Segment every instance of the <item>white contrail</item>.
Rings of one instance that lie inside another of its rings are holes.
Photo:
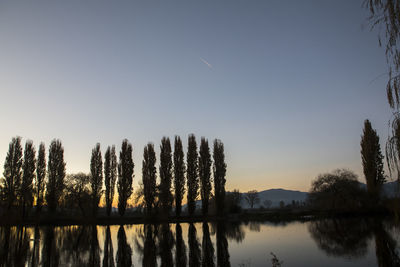
[[[201,57],[200,56],[200,60],[210,68],[211,68],[212,70],[213,66]]]

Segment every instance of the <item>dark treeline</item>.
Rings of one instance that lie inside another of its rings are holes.
[[[136,203],[140,212],[143,206],[146,217],[167,219],[171,216],[181,216],[182,212],[186,212],[190,216],[197,214],[205,216],[224,214],[226,164],[223,143],[219,140],[214,140],[213,155],[211,155],[207,138],[202,138],[198,149],[196,138],[192,133],[188,138],[186,162],[182,142],[179,136],[175,136],[173,150],[168,136],[161,139],[158,174],[157,171],[157,159],[153,143],[148,143],[144,148],[142,166],[142,180],[139,187],[134,192],[133,183],[134,174],[133,149],[132,144],[125,138],[122,143],[118,159],[115,146],[108,146],[103,158],[99,142],[93,147],[90,163],[90,173],[66,174],[66,164],[64,160],[64,148],[60,140],[53,140],[49,146],[47,162],[45,144],[41,143],[37,152],[31,140],[26,141],[24,151],[19,137],[12,138],[5,161],[3,177],[0,184],[0,212],[10,217],[25,219],[27,215],[31,216],[41,216],[44,206],[44,212],[53,216],[71,214],[94,218],[98,216],[101,199],[105,202],[103,214],[108,216],[112,215],[114,199],[117,194],[117,204],[119,216],[124,216],[128,207],[132,207],[133,198],[142,199],[142,203]],[[187,210],[183,210],[185,192],[187,197]],[[201,210],[197,208],[196,204],[200,197],[201,203]]]

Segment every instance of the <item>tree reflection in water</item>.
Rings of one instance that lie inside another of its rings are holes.
[[[230,266],[230,259],[228,248],[228,242],[226,236],[226,224],[223,222],[218,222],[217,225],[216,233],[217,245],[217,262],[218,266],[222,266],[227,267],[225,266]]]
[[[127,242],[126,234],[125,233],[124,227],[122,224],[119,228],[117,236],[118,242],[118,248],[116,257],[117,267],[127,267],[132,266],[132,250],[130,246]]]
[[[376,254],[378,266],[383,267],[400,266],[400,260],[397,248],[397,243],[384,228],[382,222],[374,222],[374,230],[376,250]]]
[[[176,235],[176,247],[175,245],[176,251],[175,259],[176,265],[177,267],[181,267],[186,266],[187,261],[186,254],[186,246],[182,236],[182,229],[180,224],[178,223],[177,222],[175,231]]]
[[[113,247],[110,228],[108,225],[106,228],[104,245],[103,266],[104,267],[112,267],[116,266],[114,264]]]
[[[192,222],[191,224],[190,222],[188,233],[189,253],[189,266],[191,267],[195,267],[200,266],[201,260],[201,251],[199,242],[197,238],[197,232],[195,227]]]
[[[143,249],[143,263],[142,261],[143,266],[146,266],[153,267],[157,266],[156,256],[156,252],[155,235],[155,226],[148,224],[149,225],[144,225],[144,235],[145,237]]]
[[[170,267],[168,266],[173,266],[173,261],[172,250],[174,243],[173,236],[168,223],[166,223],[161,225],[161,233],[159,246],[161,261],[161,266]]]
[[[208,223],[204,222],[202,226],[203,231],[202,250],[202,266],[205,267],[213,267],[215,266],[214,261],[214,249],[213,245],[211,241]]]
[[[96,266],[100,266],[100,249],[98,239],[97,231],[97,227],[96,225],[92,225],[91,228],[90,249],[89,266],[96,267]]]
[[[54,227],[50,226],[46,226],[44,232],[44,243],[42,249],[42,266],[46,267],[59,266],[59,261],[60,257],[59,250],[56,245],[55,235],[54,231]]]
[[[344,257],[349,259],[362,257],[366,255],[368,246],[368,241],[371,237],[371,231],[369,225],[366,220],[352,219],[324,219],[316,221],[309,222],[308,229],[312,237],[320,249],[327,253],[328,255]]]

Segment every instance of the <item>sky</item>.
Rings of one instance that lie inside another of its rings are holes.
[[[386,100],[387,67],[383,48],[378,46],[378,30],[371,31],[367,21],[368,11],[362,7],[362,1],[243,1],[104,1],[98,0],[76,1],[14,1],[2,0],[0,7],[0,174],[12,136],[33,140],[36,147],[43,141],[48,147],[52,139],[59,138],[65,148],[66,173],[89,172],[91,151],[98,141],[104,154],[107,146],[115,144],[118,152],[125,137],[133,144],[135,168],[134,188],[140,182],[143,148],[149,142],[154,143],[158,155],[161,137],[180,135],[186,150],[188,134],[194,133],[199,141],[203,135],[211,142],[216,138],[221,139],[225,146],[227,169],[227,191],[237,188],[242,191],[278,188],[307,191],[316,175],[340,168],[352,169],[364,182],[360,154],[360,142],[364,120],[368,118],[380,136],[383,152],[389,129],[388,125],[392,112]]]

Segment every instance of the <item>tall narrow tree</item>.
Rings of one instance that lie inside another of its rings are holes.
[[[154,146],[152,143],[148,143],[144,149],[142,165],[142,176],[144,199],[146,210],[147,215],[150,215],[152,212],[152,207],[153,209],[156,193],[156,155],[154,150]]]
[[[23,165],[22,167],[23,171],[22,180],[20,190],[20,203],[22,207],[22,217],[25,218],[26,209],[32,207],[34,198],[33,193],[33,181],[35,176],[36,164],[36,159],[35,154],[36,152],[34,147],[32,141],[28,140],[25,145]]]
[[[64,149],[60,140],[53,140],[50,145],[49,149],[48,170],[48,177],[46,195],[46,200],[50,211],[55,212],[57,208],[59,200],[62,194],[64,187],[65,170],[64,153]]]
[[[175,197],[176,215],[180,217],[182,206],[182,201],[185,191],[185,171],[184,154],[183,149],[182,142],[179,136],[175,136],[174,147],[174,179]]]
[[[189,215],[193,215],[195,211],[196,205],[196,201],[198,194],[199,188],[198,165],[198,161],[197,146],[195,137],[192,133],[188,138],[188,142],[187,163],[187,202]]]
[[[382,185],[385,181],[385,177],[383,167],[383,157],[380,146],[379,141],[379,137],[376,132],[373,128],[369,120],[365,120],[364,123],[363,135],[360,142],[361,148],[361,155],[364,173],[367,185],[367,189],[370,195],[375,197],[379,197],[380,190]]]
[[[172,159],[170,139],[164,136],[161,141],[160,152],[160,165],[159,169],[160,177],[160,199],[162,210],[163,216],[168,216],[171,209],[173,199],[171,191],[172,173]]]
[[[225,191],[225,185],[226,181],[225,177],[226,173],[226,167],[224,151],[224,145],[220,140],[216,139],[214,142],[214,148],[213,153],[214,163],[213,167],[214,179],[214,188],[216,205],[218,215],[222,215],[224,211]]]
[[[201,140],[199,155],[199,173],[201,188],[200,188],[202,203],[202,211],[203,215],[208,215],[208,209],[210,196],[212,188],[211,181],[211,157],[208,142],[203,136]]]
[[[105,155],[104,170],[105,186],[105,190],[106,212],[109,217],[110,216],[113,202],[115,189],[115,185],[117,174],[117,159],[115,150],[115,146],[113,144],[112,148],[108,147],[106,152]]]
[[[39,147],[37,162],[36,173],[35,187],[36,207],[36,211],[39,213],[43,204],[44,196],[45,183],[46,171],[46,162],[45,147],[44,143],[41,143]]]
[[[98,209],[98,205],[101,197],[102,192],[103,172],[103,165],[100,145],[98,142],[95,147],[92,151],[91,162],[90,166],[91,174],[90,180],[91,185],[92,205],[92,213],[93,217],[97,216]]]
[[[124,139],[122,143],[118,167],[118,211],[121,216],[125,214],[127,203],[133,191],[132,185],[133,181],[134,165],[132,157],[132,146],[127,139]]]
[[[17,193],[20,187],[21,183],[21,178],[22,174],[21,169],[23,161],[22,158],[22,154],[21,137],[14,137],[10,143],[8,152],[5,160],[4,167],[4,173],[3,171],[4,178],[2,181],[3,185],[2,188],[4,196],[6,200],[8,209],[9,209],[16,203],[17,197]]]

